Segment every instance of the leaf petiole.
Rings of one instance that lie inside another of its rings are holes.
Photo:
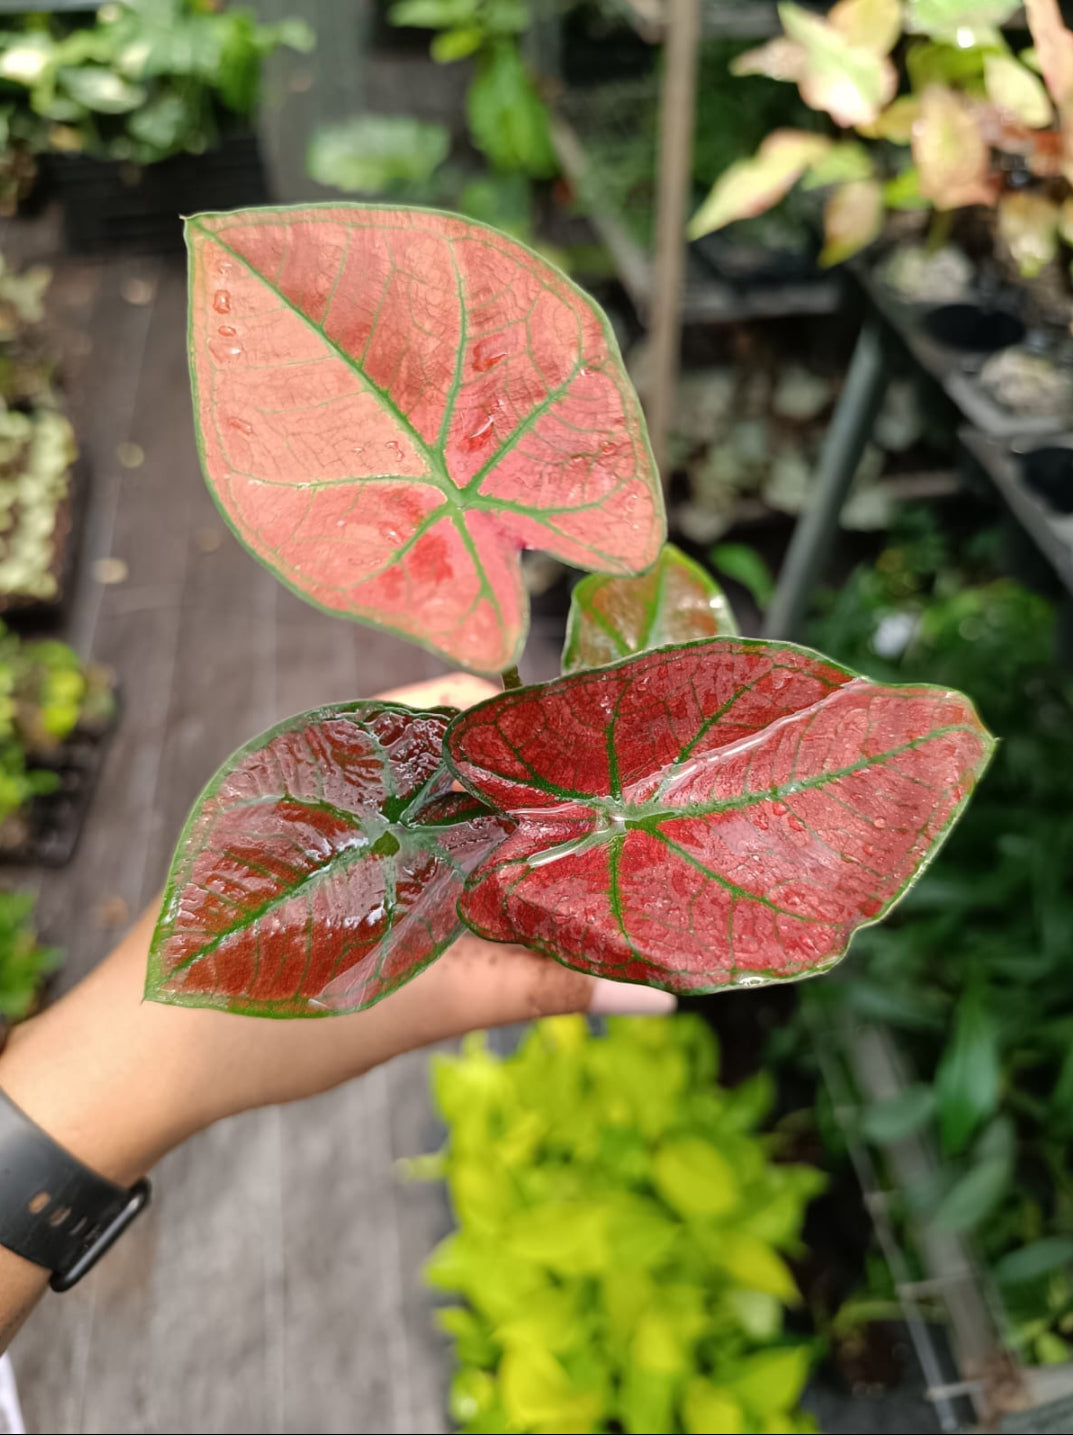
[[[501,680],[505,691],[521,688],[523,685],[517,665],[508,668],[501,673]]]

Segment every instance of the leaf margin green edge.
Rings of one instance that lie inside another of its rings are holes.
[[[238,1005],[209,995],[169,991],[160,953],[166,939],[164,933],[165,913],[181,889],[176,871],[198,817],[205,803],[216,795],[222,782],[233,773],[247,755],[262,749],[274,738],[306,720],[314,721],[321,717],[347,715],[357,709],[374,708],[380,712],[387,710],[417,717],[439,716],[458,717],[462,712],[449,704],[417,709],[400,702],[371,699],[355,699],[340,703],[323,705],[288,716],[244,742],[220,764],[193,801],[173,849],[165,885],[148,952],[142,999],[163,1005],[210,1009],[244,1017],[285,1021],[330,1018],[370,1009],[432,965],[467,928],[456,911],[456,924],[443,942],[435,945],[428,959],[410,969],[401,979],[361,1006],[300,1012],[280,1009],[282,1004],[243,1000]],[[483,799],[479,799],[487,812],[496,812]]]
[[[487,677],[500,675],[501,669],[464,668],[454,655],[420,637],[388,623],[331,608],[317,601],[253,548],[234,523],[208,476],[193,339],[194,249],[189,236],[199,220],[229,218],[239,214],[278,215],[318,209],[399,212],[435,215],[454,220],[513,244],[537,262],[551,269],[597,318],[611,358],[619,364],[639,419],[639,437],[653,474],[652,490],[659,540],[652,564],[629,575],[595,568],[588,573],[613,577],[644,576],[658,564],[668,533],[664,486],[655,457],[643,408],[629,375],[615,331],[604,309],[565,272],[526,243],[488,224],[439,207],[383,203],[363,203],[344,200],[257,206],[228,211],[208,210],[182,217],[184,242],[187,250],[187,314],[186,347],[192,402],[195,442],[203,480],[222,519],[245,552],[302,601],[330,617],[375,628],[425,650],[467,672]],[[531,625],[531,603],[519,570],[516,575],[522,616],[518,641],[507,668],[518,665],[527,643]],[[545,549],[517,549],[519,563],[522,552],[547,552]],[[206,239],[212,239],[210,231],[200,230]]]

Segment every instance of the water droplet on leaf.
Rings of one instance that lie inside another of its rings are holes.
[[[215,292],[213,300],[213,307],[216,312],[222,314],[230,313],[231,309],[231,297],[229,291],[224,289],[220,289]]]
[[[491,414],[488,414],[480,426],[465,436],[463,440],[463,446],[469,453],[487,445],[493,437],[494,429],[494,420]]]
[[[505,351],[498,347],[498,341],[486,339],[477,342],[474,346],[472,360],[472,368],[479,373],[487,372],[505,357]]]

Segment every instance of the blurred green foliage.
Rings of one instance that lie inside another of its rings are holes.
[[[109,677],[104,671],[84,664],[70,646],[56,640],[25,641],[0,623],[0,827],[34,796],[54,790],[57,779],[52,771],[32,767],[33,761],[51,758],[76,728],[99,729],[109,721],[115,708]]]
[[[217,142],[221,125],[236,117],[248,117],[258,106],[263,59],[282,44],[305,51],[313,46],[312,30],[300,20],[260,26],[253,12],[240,6],[218,7],[213,0],[126,0],[104,5],[90,18],[34,12],[6,19],[0,29],[0,120],[12,140],[31,152],[75,151],[144,165],[184,151],[200,154]]]
[[[32,918],[35,899],[30,893],[0,892],[0,1018],[9,1021],[18,1021],[30,1013],[45,976],[60,965],[62,955],[57,949],[42,946],[38,941]]]
[[[422,121],[410,116],[367,113],[318,129],[310,141],[307,158],[308,173],[319,183],[352,193],[389,194],[402,191],[412,203],[421,187],[427,185],[447,157],[451,143],[448,130],[441,124]]]
[[[801,1299],[785,1257],[800,1254],[804,1209],[825,1183],[815,1168],[773,1162],[771,1138],[756,1134],[774,1099],[771,1078],[763,1072],[730,1091],[716,1085],[719,1049],[699,1017],[674,1018],[609,1020],[606,1035],[592,1035],[584,1017],[553,1018],[534,1025],[511,1057],[493,1056],[481,1035],[468,1038],[461,1055],[434,1057],[432,1085],[450,1134],[443,1154],[414,1163],[417,1174],[445,1178],[460,1228],[439,1246],[426,1267],[429,1282],[466,1300],[439,1312],[441,1327],[452,1336],[459,1365],[451,1390],[451,1417],[467,1432],[815,1430],[796,1406],[817,1348],[784,1332],[784,1312]]]
[[[924,512],[916,512],[874,564],[859,568],[839,591],[827,593],[808,639],[841,661],[882,681],[936,683],[970,693],[1000,744],[965,819],[890,921],[859,933],[839,981],[808,985],[808,1003],[843,1004],[862,1018],[883,1020],[895,1031],[920,1080],[899,1097],[865,1111],[864,1133],[881,1145],[917,1130],[931,1132],[944,1158],[938,1181],[904,1194],[910,1210],[949,1229],[971,1231],[1001,1282],[1015,1339],[1030,1360],[1073,1359],[1073,964],[1070,960],[1073,891],[1073,677],[1055,658],[1055,614],[1050,602],[996,572],[988,537],[954,545]]]

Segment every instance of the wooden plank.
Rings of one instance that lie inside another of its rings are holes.
[[[113,746],[81,846],[71,867],[41,880],[40,923],[46,936],[64,947],[68,959],[63,982],[72,982],[102,956],[114,937],[98,925],[94,916],[101,894],[119,890],[133,906],[142,895],[130,859],[138,850],[138,824],[150,811],[157,749],[169,683],[164,650],[135,623],[102,621],[98,652],[129,684],[132,696]],[[72,373],[71,404],[81,442],[98,474],[89,517],[110,492],[103,456],[114,451],[116,429],[130,422],[137,405],[150,310],[122,302],[120,271],[80,267],[57,276],[58,312],[91,338],[83,374]],[[82,1398],[88,1374],[94,1306],[93,1290],[86,1288],[47,1302],[16,1340],[13,1355],[30,1429],[61,1432],[80,1429]],[[96,607],[91,566],[95,543],[110,539],[106,525],[91,522],[87,530],[87,549],[78,574],[73,610],[85,613],[88,601]],[[87,627],[84,644],[91,647],[95,634]],[[102,595],[98,613],[106,613],[106,595]]]
[[[430,1301],[410,1299],[418,1286],[417,1267],[431,1243],[403,1244],[390,1137],[392,1105],[427,1110],[424,1057],[417,1057],[399,1074],[374,1073],[339,1090],[280,1111],[280,1128],[288,1166],[280,1188],[284,1282],[283,1318],[287,1363],[283,1394],[285,1431],[435,1431],[441,1422],[440,1363],[431,1368],[418,1343],[431,1326]],[[442,666],[418,649],[373,630],[327,617],[279,588],[276,614],[275,707],[277,717],[332,701],[350,699],[431,675]],[[420,1399],[431,1388],[433,1401]]]

